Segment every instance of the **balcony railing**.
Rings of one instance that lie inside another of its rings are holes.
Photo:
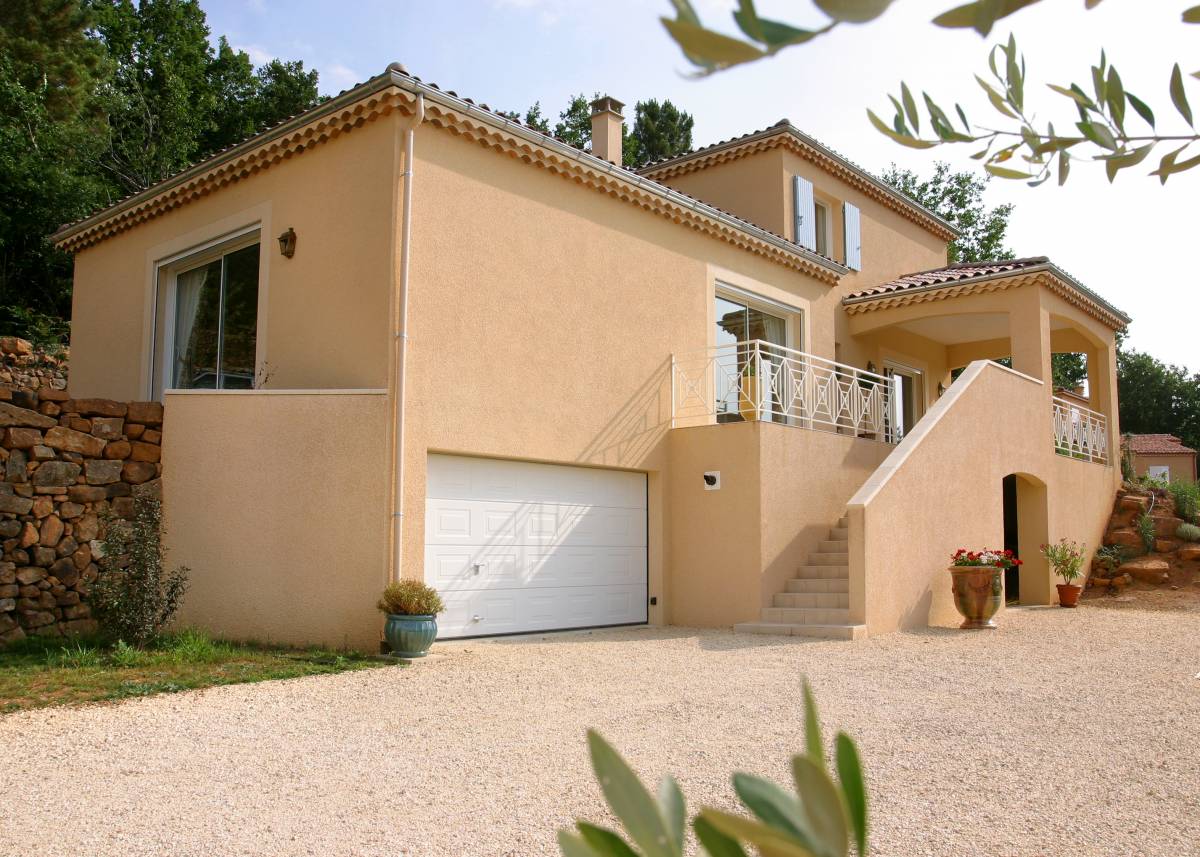
[[[715,417],[717,422],[761,420],[897,443],[902,437],[901,421],[894,409],[899,400],[895,379],[759,340],[734,343],[672,357],[673,425],[689,420],[700,422]]]
[[[1107,421],[1104,415],[1067,400],[1055,397],[1052,403],[1053,425],[1055,450],[1061,455],[1107,465],[1109,459]]]

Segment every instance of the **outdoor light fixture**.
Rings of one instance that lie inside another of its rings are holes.
[[[937,387],[938,397],[940,398],[945,393],[946,389],[944,383],[939,382]]]
[[[278,240],[281,254],[285,257],[290,259],[294,256],[296,243],[296,234],[293,228],[289,227],[286,231],[279,235]]]
[[[873,361],[868,361],[866,365],[866,371],[872,373],[876,373],[876,367]]]

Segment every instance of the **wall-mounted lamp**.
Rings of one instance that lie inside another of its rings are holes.
[[[945,394],[946,388],[943,382],[939,382],[937,388],[937,393],[939,398]]]
[[[876,373],[877,371],[875,364],[869,360],[866,365],[866,371],[872,373]]]
[[[293,228],[289,227],[286,231],[279,235],[278,240],[281,254],[285,257],[290,259],[294,256],[296,243],[296,234]]]

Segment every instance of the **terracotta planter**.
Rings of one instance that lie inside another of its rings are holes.
[[[1072,608],[1077,607],[1078,601],[1082,590],[1082,586],[1071,584],[1057,584],[1060,606],[1066,608]]]
[[[757,376],[753,375],[742,376],[741,385],[741,390],[739,398],[739,413],[745,421],[756,421],[759,417],[759,384]]]
[[[950,570],[952,577],[952,592],[956,608],[964,618],[961,629],[993,629],[997,627],[992,617],[997,613],[1003,602],[1002,568],[991,566],[952,566]]]

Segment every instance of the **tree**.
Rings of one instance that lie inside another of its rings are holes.
[[[989,180],[968,171],[952,172],[948,162],[936,162],[932,177],[923,179],[914,172],[893,164],[882,174],[882,179],[910,198],[954,225],[962,234],[949,244],[948,263],[1011,259],[1014,255],[1004,244],[1013,204],[1003,204],[993,208],[986,207],[983,198]]]
[[[1165,183],[1170,175],[1200,166],[1200,155],[1185,158],[1188,148],[1200,140],[1180,65],[1176,63],[1166,87],[1173,107],[1187,123],[1188,134],[1164,134],[1157,131],[1155,114],[1146,102],[1124,89],[1120,75],[1102,50],[1099,64],[1090,69],[1087,86],[1050,84],[1050,89],[1067,100],[1076,115],[1058,123],[1073,130],[1066,136],[1057,131],[1053,122],[1042,123],[1025,103],[1026,67],[1013,36],[1005,44],[994,47],[989,55],[990,80],[975,76],[993,110],[1000,115],[1000,128],[972,124],[960,104],[953,107],[962,130],[928,94],[922,92],[922,103],[931,135],[921,136],[921,110],[909,87],[902,82],[899,96],[889,96],[896,112],[890,125],[869,109],[868,117],[877,130],[903,145],[923,149],[962,143],[985,146],[974,155],[991,175],[1041,184],[1056,175],[1060,185],[1066,182],[1072,160],[1086,159],[1104,163],[1110,182],[1120,170],[1140,164],[1162,143],[1171,148],[1152,173]],[[671,0],[677,17],[661,19],[669,33],[702,76],[760,59],[818,38],[843,25],[864,23],[880,17],[895,0],[813,0],[828,19],[828,24],[812,30],[758,17],[752,0],[741,0],[733,16],[743,40],[704,27],[689,0]],[[940,27],[973,29],[986,38],[997,21],[1042,0],[971,0],[942,13],[932,22]],[[1183,24],[1200,24],[1200,5],[1182,12]],[[1125,121],[1135,114],[1147,130],[1127,129]],[[1085,0],[1085,8],[1094,8],[1101,0]],[[1200,70],[1190,75],[1200,79]]]
[[[600,98],[600,93],[596,92],[592,99],[588,99],[585,95],[581,93],[571,98],[567,106],[560,114],[560,120],[554,128],[554,136],[579,149],[590,150],[591,140],[591,117],[590,105],[591,101]]]
[[[104,52],[86,35],[92,18],[75,0],[11,0],[0,5],[0,183],[4,201],[0,208],[0,303],[8,330],[26,331],[27,325],[44,316],[59,317],[69,313],[71,258],[52,246],[47,237],[64,222],[78,217],[111,198],[107,185],[90,171],[108,128],[94,92],[107,71]]]
[[[303,61],[287,61],[274,58],[256,70],[257,95],[253,102],[251,114],[256,130],[268,127],[311,108],[323,100],[318,93],[319,74],[316,69],[305,71]]]
[[[692,149],[692,132],[694,120],[691,114],[680,110],[669,99],[662,102],[652,99],[647,101],[639,101],[635,106],[635,117],[632,131],[625,135],[623,147],[623,160],[627,165],[638,167],[658,160],[687,152]]]
[[[211,60],[210,34],[203,12],[195,0],[140,0],[136,8],[131,0],[95,0],[96,31],[115,64],[107,107],[111,132],[108,149],[99,162],[125,193],[139,191],[189,165],[200,153],[203,134],[211,128],[218,102],[207,76]]]
[[[1123,432],[1140,433],[1166,433],[1178,436],[1185,445],[1200,450],[1200,373],[1190,373],[1186,368],[1165,364],[1148,354],[1131,349],[1122,349],[1118,354],[1118,381],[1120,425]]]

